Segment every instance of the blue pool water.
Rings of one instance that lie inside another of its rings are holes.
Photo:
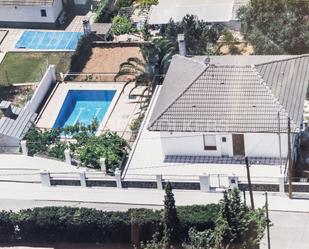
[[[90,125],[95,117],[99,123],[102,121],[105,115],[116,92],[117,91],[111,90],[69,90],[62,107],[60,111],[53,127],[58,128],[73,125],[77,122],[83,123],[85,125]]]
[[[37,49],[40,50],[75,50],[77,46],[79,40],[82,35],[82,32],[56,32],[28,31],[24,31],[22,35],[18,41],[15,45],[15,48]]]

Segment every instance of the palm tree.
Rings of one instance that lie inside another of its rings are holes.
[[[146,98],[146,103],[150,99],[153,92],[157,84],[161,83],[166,73],[170,63],[171,58],[176,52],[175,44],[171,41],[166,39],[160,38],[162,39],[155,39],[152,43],[144,45],[141,49],[142,57],[144,58],[140,59],[135,57],[128,58],[126,62],[122,63],[117,74],[114,78],[115,81],[120,78],[125,78],[126,82],[126,85],[130,83],[135,83],[135,87],[133,87],[129,94],[130,97],[134,89],[139,86],[146,86],[145,90],[141,95]]]

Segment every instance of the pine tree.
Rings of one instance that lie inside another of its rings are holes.
[[[170,182],[168,182],[165,188],[164,209],[164,237],[163,239],[167,249],[168,248],[169,248],[172,243],[179,242],[180,238],[179,237],[179,220],[177,214],[177,210],[175,204],[174,194],[172,192],[172,186]]]

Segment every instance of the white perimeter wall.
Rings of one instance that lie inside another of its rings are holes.
[[[188,133],[172,132],[174,133],[166,132],[161,132],[161,142],[164,155],[182,155],[215,156],[222,156],[224,150],[229,156],[233,156],[233,149],[232,134],[214,133]],[[247,156],[264,157],[280,157],[279,148],[279,139],[277,134],[267,133],[248,133],[244,134],[245,152]],[[208,135],[216,135],[216,142],[217,150],[214,151],[204,150],[203,134]],[[287,156],[287,134],[281,134],[282,156],[285,157]],[[221,140],[222,136],[227,138],[226,144],[224,145]],[[221,147],[226,146],[226,149]]]
[[[62,10],[63,9],[62,0],[55,0],[53,5],[51,6],[15,6],[4,6],[0,6],[0,21],[9,22],[29,22],[50,23],[54,23]],[[47,16],[42,18],[40,9],[45,9],[47,14]]]
[[[27,104],[26,107],[27,108],[33,112],[36,113],[38,109],[45,97],[48,91],[53,84],[56,84],[56,77],[55,66],[53,65],[51,65],[47,70],[44,75],[42,79],[39,84],[39,85],[31,99]]]

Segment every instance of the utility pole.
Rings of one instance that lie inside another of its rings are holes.
[[[267,231],[267,235],[268,249],[272,248],[270,246],[270,222],[269,217],[268,202],[268,196],[266,191],[265,193],[265,205],[266,213],[266,217],[267,221],[266,219]]]
[[[290,121],[290,117],[288,117],[288,171],[289,187],[289,197],[291,200],[292,196],[292,165],[291,148],[291,132]]]
[[[251,181],[250,172],[250,168],[249,164],[248,157],[245,157],[246,168],[247,170],[248,185],[250,197],[251,205],[251,207],[254,211],[254,202],[252,188]]]
[[[280,119],[280,111],[278,111],[278,133],[279,143],[279,147],[280,163],[280,174],[282,174],[282,154],[281,139],[281,134]]]

